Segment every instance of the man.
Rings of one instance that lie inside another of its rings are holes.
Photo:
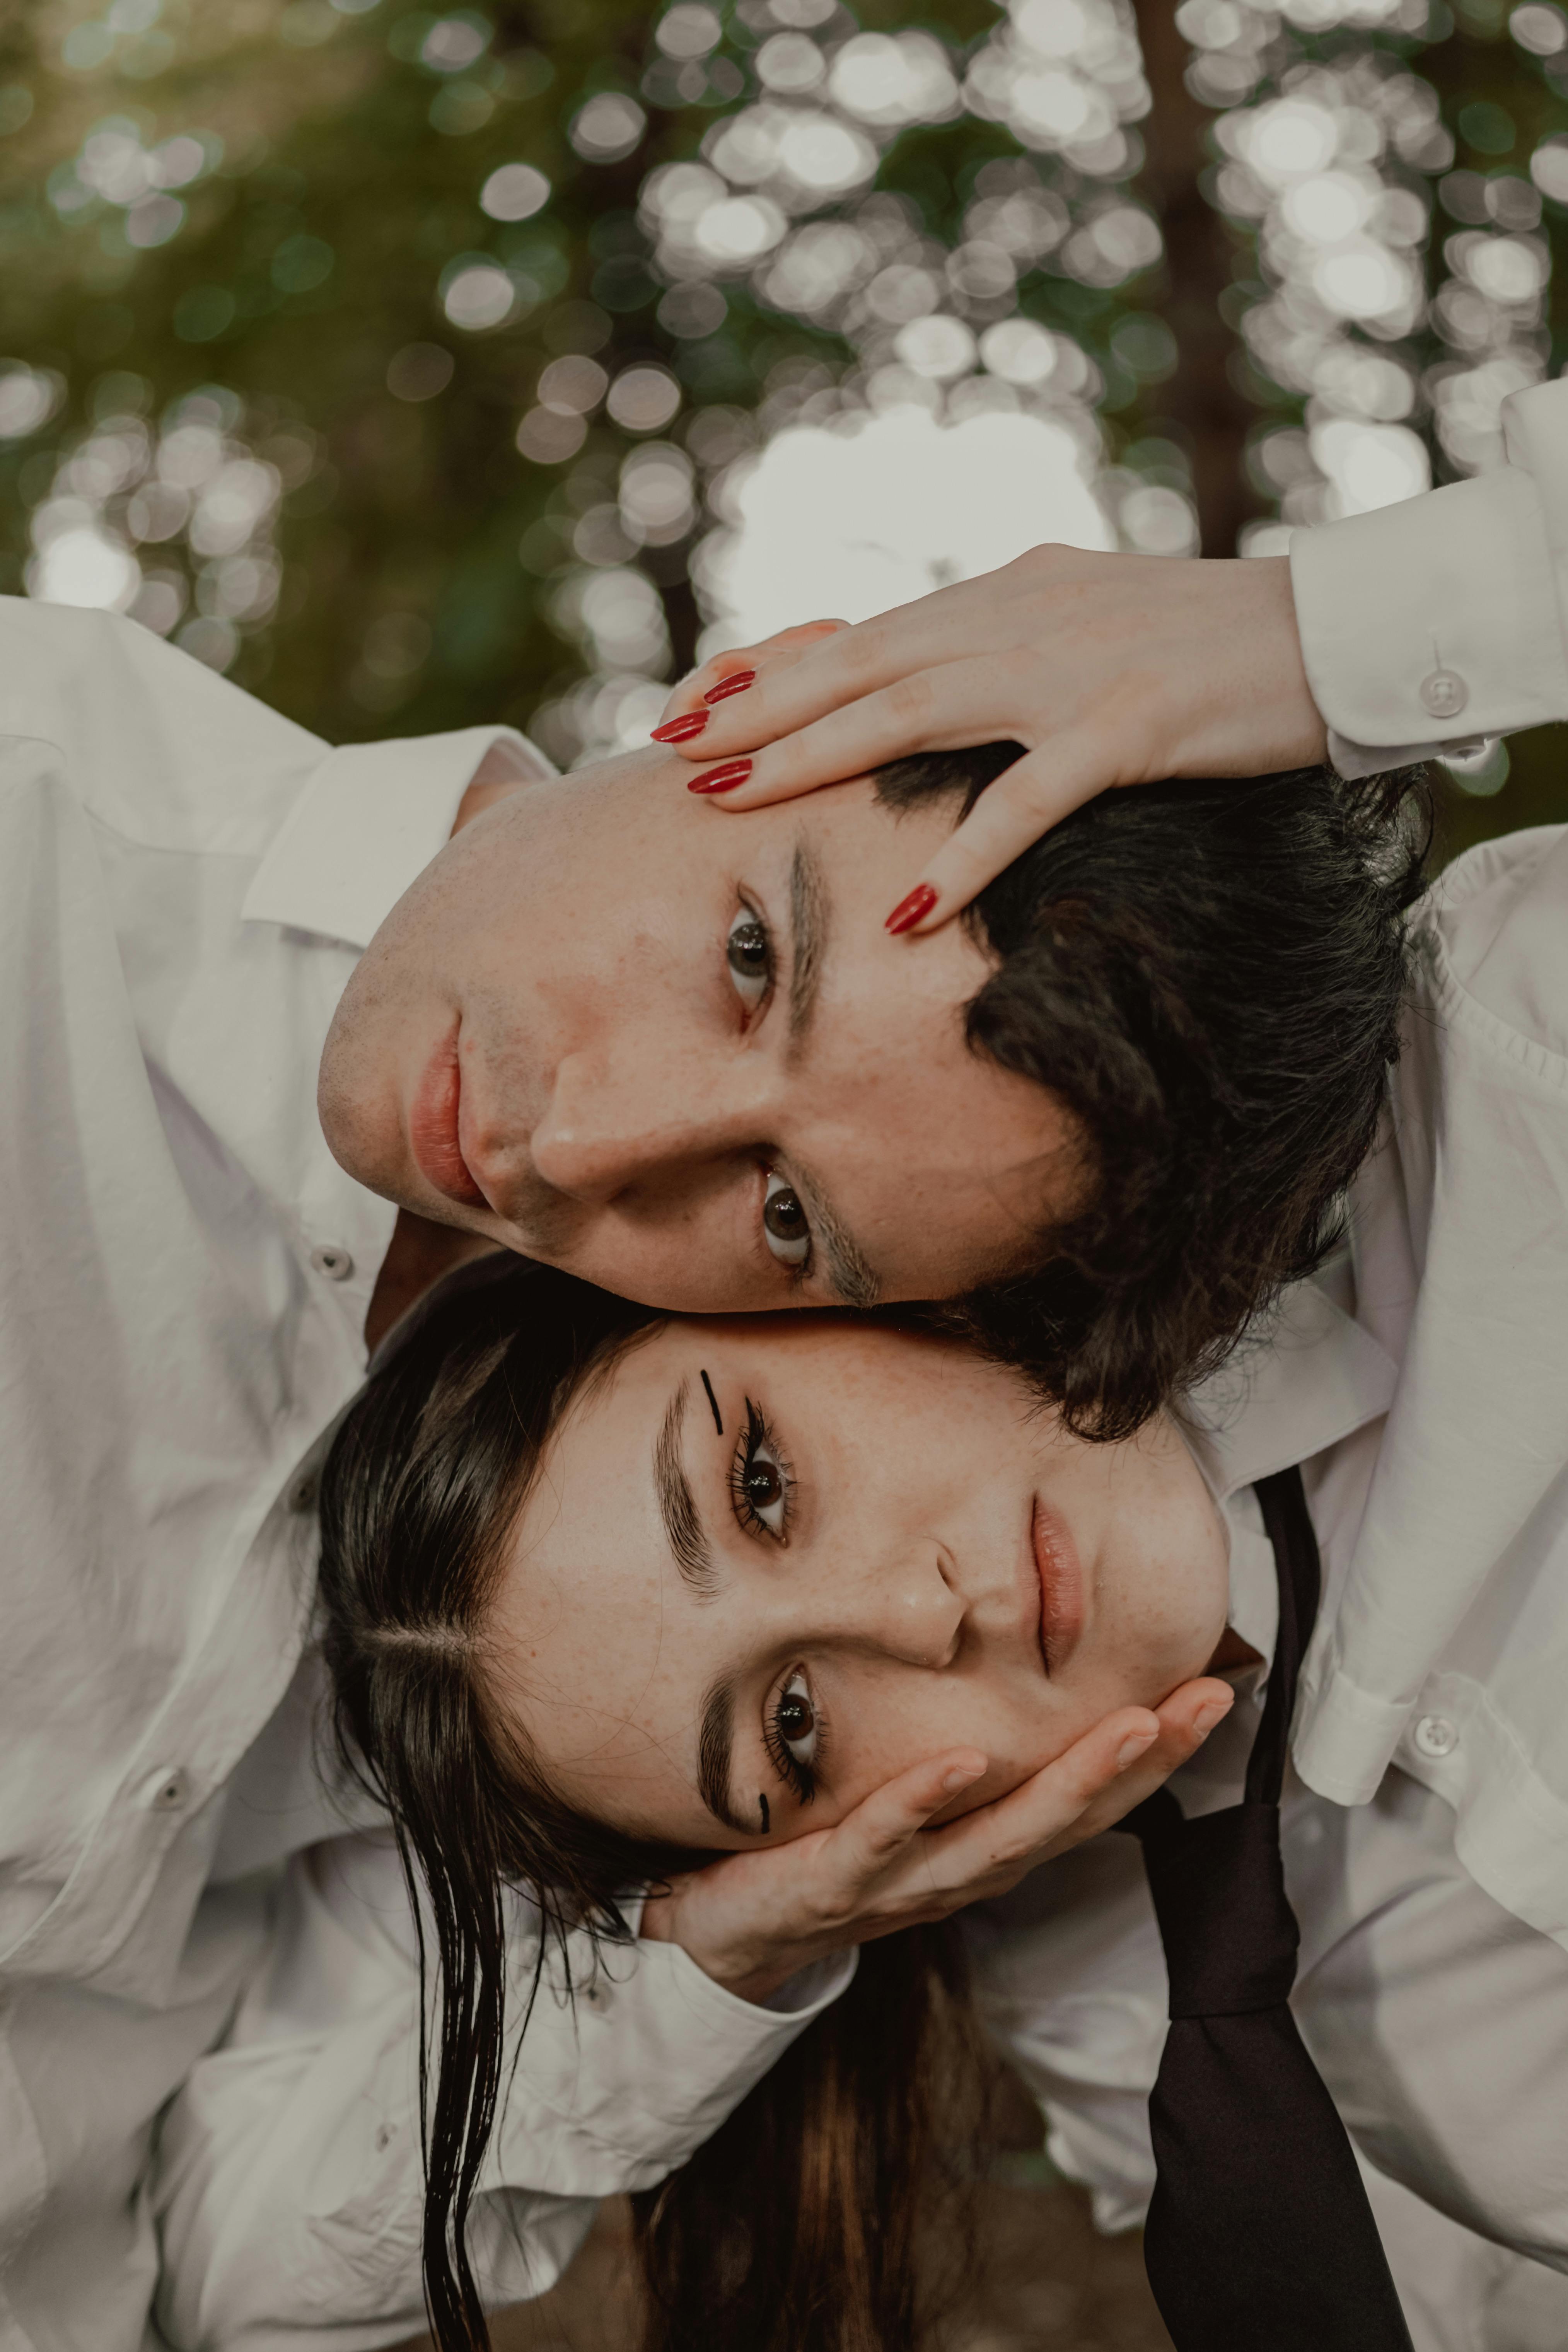
[[[1090,933],[1056,917],[1055,867],[1033,876],[1018,939],[952,933],[918,953],[860,950],[866,908],[956,813],[951,777],[896,815],[866,782],[742,838],[658,768],[555,783],[521,740],[495,730],[335,753],[127,622],[11,603],[0,610],[0,889],[5,890],[6,1158],[0,1443],[7,1495],[0,2159],[8,2342],[136,2352],[153,2284],[144,2171],[154,2117],[228,2016],[260,1948],[281,1860],[344,1823],[312,1756],[310,1471],[321,1437],[363,1377],[366,1344],[431,1277],[478,1246],[521,1244],[675,1304],[940,1294],[1039,1267],[1063,1231],[1082,1243],[1052,1350],[1066,1363],[1094,1332],[1121,1331],[1115,1381],[1091,1360],[1081,1406],[1136,1411],[1126,1287],[1095,1271],[1100,1203],[1117,1197],[1094,1113],[1094,1004],[1074,994],[1073,969],[1092,971],[1126,1083],[1101,1094],[1131,1118],[1168,1241],[1193,1185],[1242,1166],[1213,1039],[1246,1029],[1211,971],[1206,1048],[1150,1013],[1145,900]],[[1373,845],[1342,793],[1307,781],[1223,796],[1208,888],[1252,888],[1246,838],[1309,850],[1303,889],[1274,913],[1311,942],[1344,898],[1366,911],[1376,944],[1350,1053],[1285,1089],[1315,1140],[1308,1182],[1289,1192],[1283,1262],[1307,1250],[1374,1107],[1398,985],[1397,938],[1415,864],[1395,812]],[[626,2162],[679,2161],[814,2011],[739,2006],[669,1946],[646,1968],[645,2131]],[[1192,1723],[1172,1710],[1121,1789],[1132,1803],[1195,1744]],[[1063,837],[1094,896],[1127,864],[1113,824]],[[313,1113],[319,1062],[327,1126],[346,1159],[405,1203],[406,1218],[333,1161]],[[1196,1152],[1170,1137],[1159,1072],[1183,1076]],[[1160,853],[1139,883],[1180,902],[1197,869]],[[1057,1088],[1041,1041],[1070,1028],[1079,1043]],[[1215,1338],[1215,1324],[1172,1316],[1168,1349]],[[1270,947],[1255,978],[1308,991]]]
[[[1335,1391],[1350,1405],[1313,1500],[1331,1571],[1295,1727],[1299,1885],[1311,1895],[1307,1843],[1355,1855],[1363,1912],[1309,1955],[1302,2012],[1335,2092],[1376,2167],[1384,2227],[1403,2234],[1424,2347],[1563,2341],[1562,2272],[1568,2203],[1553,2063],[1531,2006],[1568,1942],[1568,1800],[1561,1742],[1568,1404],[1562,1338],[1568,1286],[1568,1126],[1563,1119],[1568,856],[1562,833],[1542,829],[1476,851],[1434,892],[1382,1138],[1352,1188],[1342,1340],[1279,1353],[1258,1451],[1268,1467],[1299,1458]],[[810,789],[849,760],[900,757],[1004,727],[1028,752],[915,877],[929,893],[911,934],[940,926],[1024,844],[1094,793],[1151,773],[1247,773],[1328,747],[1345,775],[1366,775],[1391,759],[1474,749],[1474,738],[1568,717],[1568,384],[1552,383],[1504,403],[1508,463],[1485,477],[1296,536],[1289,562],[1129,566],[1058,549],[850,632],[814,630],[754,663],[757,690],[722,691],[754,661],[735,653],[681,690],[679,710],[714,709],[680,749],[708,762],[768,745],[725,807],[744,808]],[[1111,2084],[1100,2050],[1072,2052],[1072,2081],[1118,2094],[1135,2119],[1164,2027],[1146,1906],[1122,1925],[1142,2043]],[[1447,1918],[1487,1963],[1470,1979],[1489,2055],[1467,2080],[1439,2062],[1467,2021],[1439,2000],[1427,1927]],[[1078,2167],[1110,2193],[1109,2135],[1080,2129]],[[1148,2191],[1146,2141],[1137,2141],[1116,2192],[1133,2214]],[[1384,1374],[1358,1402],[1349,1365],[1357,1339],[1376,1343]],[[1079,1951],[1089,1974],[1115,1975],[1116,1924]],[[1073,1999],[1063,1952],[1046,1937],[1038,1971]],[[1036,2046],[1071,2044],[1034,1994]],[[1433,2237],[1435,2204],[1472,2233]],[[1059,2072],[1046,2095],[1065,2114]],[[1246,1412],[1232,1434],[1247,1457]]]

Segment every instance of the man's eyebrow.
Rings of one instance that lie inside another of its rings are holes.
[[[668,1545],[679,1573],[699,1601],[714,1598],[719,1583],[717,1565],[681,1458],[680,1438],[689,1391],[689,1380],[683,1380],[674,1393],[659,1426],[653,1451],[653,1471],[656,1492]]]
[[[732,1683],[725,1677],[712,1686],[703,1700],[698,1746],[698,1786],[706,1807],[722,1826],[742,1835],[754,1834],[752,1825],[737,1818],[731,1802],[732,1718],[734,1692]]]
[[[791,944],[787,1036],[788,1055],[797,1055],[808,1032],[816,1007],[830,933],[832,901],[826,871],[809,839],[798,835],[792,857],[789,889]],[[809,1178],[801,1176],[798,1186],[824,1257],[828,1286],[845,1305],[864,1309],[875,1305],[880,1295],[880,1282],[857,1243],[839,1220],[821,1191]]]
[[[811,844],[803,836],[797,838],[791,864],[790,881],[791,955],[787,1029],[788,1051],[796,1055],[808,1031],[816,1009],[829,933],[831,898],[825,871]]]
[[[795,1171],[795,1187],[807,1211],[815,1244],[820,1248],[828,1286],[844,1306],[864,1310],[878,1305],[882,1292],[880,1279],[814,1180],[803,1172]]]

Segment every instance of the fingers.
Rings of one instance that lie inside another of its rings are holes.
[[[849,1871],[868,1879],[885,1868],[889,1861],[919,1834],[934,1815],[984,1774],[988,1759],[977,1750],[959,1748],[913,1766],[865,1798],[830,1833],[830,1843],[839,1849],[834,1859]]]
[[[962,593],[951,588],[869,622],[849,626],[837,624],[805,624],[816,638],[754,663],[757,678],[750,690],[725,698],[713,709],[706,730],[677,746],[689,758],[720,756],[754,751],[801,729],[875,691],[904,682],[918,689],[927,672],[952,659],[953,639],[943,625],[943,601]],[[853,766],[814,776],[812,783],[837,781],[856,771]],[[736,655],[717,657],[734,667]]]
[[[1066,1751],[1004,1797],[929,1833],[921,1842],[934,1886],[943,1890],[952,1907],[1008,1886],[1076,1827],[1096,1798],[1134,1767],[1160,1738],[1160,1719],[1148,1708],[1123,1708],[1102,1719]]]
[[[1188,1760],[1229,1711],[1235,1697],[1228,1685],[1206,1677],[1183,1686],[1157,1709],[1159,1735],[1122,1774],[1103,1785],[1087,1804],[1079,1820],[1059,1839],[1054,1850],[1060,1851],[1115,1825]]]
[[[1092,744],[1073,736],[1051,737],[997,777],[928,864],[909,893],[887,919],[887,928],[897,934],[922,934],[935,930],[964,909],[991,881],[1056,824],[1110,785],[1123,782],[1116,744],[1104,739]]]
[[[1159,1710],[1122,1709],[1103,1719],[1054,1761],[1005,1797],[923,1838],[935,1882],[946,1892],[950,1907],[1004,1891],[1041,1861],[1112,1826],[1189,1759],[1234,1702],[1228,1685],[1204,1677],[1171,1695]]]
[[[654,740],[662,740],[660,730],[673,719],[702,712],[741,689],[740,680],[749,685],[758,670],[800,654],[825,636],[847,629],[850,625],[838,619],[820,618],[786,628],[753,645],[730,648],[713,656],[679,682],[668,699]]]
[[[824,718],[798,725],[787,720],[787,705],[796,670],[770,672],[735,701],[757,701],[772,740],[752,758],[733,763],[746,768],[742,785],[726,793],[724,806],[744,810],[788,800],[836,782],[871,772],[913,752],[948,750],[1009,738],[1012,726],[998,704],[995,666],[986,659],[943,663],[845,702]],[[698,740],[679,746],[686,757],[731,766],[729,738],[717,723]],[[713,770],[709,767],[691,779],[692,792],[710,789]],[[722,705],[725,729],[732,732],[733,709]],[[747,709],[748,732],[756,734],[752,711]]]

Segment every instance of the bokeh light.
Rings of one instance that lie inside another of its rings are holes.
[[[1145,58],[1131,0],[941,1],[919,24],[853,0],[674,0],[629,17],[606,0],[518,12],[372,0],[40,0],[0,79],[0,192],[15,249],[0,404],[10,588],[127,611],[332,737],[511,718],[567,763],[637,736],[679,666],[707,646],[814,609],[868,612],[1054,537],[1170,556],[1234,545],[1277,553],[1296,524],[1361,512],[1501,460],[1500,404],[1554,368],[1552,261],[1568,215],[1568,15],[1534,0],[1181,0],[1174,36]],[[1241,486],[1222,545],[1212,537],[1215,469]]]

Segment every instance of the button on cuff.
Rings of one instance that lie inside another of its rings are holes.
[[[1440,668],[1433,671],[1421,681],[1417,692],[1423,706],[1434,717],[1445,719],[1454,718],[1464,709],[1469,698],[1469,689],[1464,678],[1451,669]]]
[[[1439,1759],[1447,1757],[1459,1744],[1459,1733],[1456,1725],[1448,1718],[1436,1715],[1421,1717],[1415,1725],[1412,1742],[1420,1754],[1429,1759]]]

